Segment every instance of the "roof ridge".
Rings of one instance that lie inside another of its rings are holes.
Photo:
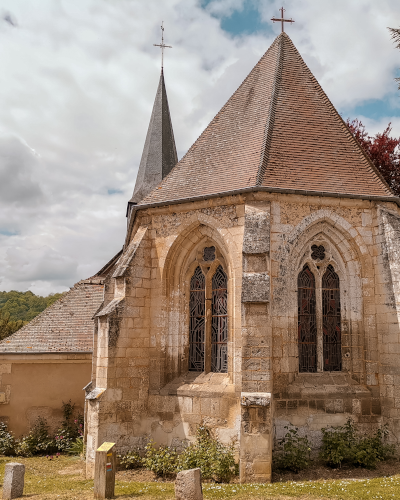
[[[291,46],[297,54],[311,78],[318,92],[321,93],[323,98],[327,104],[329,110],[334,118],[339,119],[339,122],[350,143],[353,143],[362,154],[368,166],[378,177],[383,183],[391,195],[394,195],[394,193],[388,184],[360,144],[351,132],[343,119],[315,76],[304,60],[298,49],[296,47],[291,39],[285,32],[280,35],[285,35],[286,40]]]
[[[269,112],[268,113],[263,142],[260,155],[260,160],[255,185],[258,186],[262,184],[263,179],[267,166],[269,152],[271,144],[275,115],[277,97],[279,90],[279,83],[281,78],[282,72],[283,48],[282,37],[283,39],[283,33],[277,37],[276,41],[279,42],[279,47],[277,55],[277,65],[275,69],[274,80]]]

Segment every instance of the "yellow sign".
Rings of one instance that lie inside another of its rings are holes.
[[[115,444],[115,443],[108,442],[104,442],[97,450],[97,451],[101,451],[106,452],[110,451],[111,449]]]

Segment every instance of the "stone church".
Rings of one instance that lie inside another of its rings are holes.
[[[283,434],[285,425],[294,424],[318,447],[321,427],[344,424],[349,415],[367,429],[388,423],[392,442],[400,439],[400,203],[353,137],[286,33],[281,33],[185,155],[178,163],[164,79],[161,75],[133,196],[127,210],[127,232],[123,252],[104,282],[104,301],[95,316],[92,380],[86,389],[87,473],[92,475],[96,448],[105,441],[115,442],[121,452],[145,445],[149,436],[158,443],[180,447],[192,439],[201,421],[212,427],[222,441],[237,440],[241,481],[270,481],[274,440]]]

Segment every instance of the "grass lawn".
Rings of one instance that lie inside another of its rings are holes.
[[[356,499],[400,499],[400,474],[396,476],[356,480],[347,479],[323,481],[281,482],[263,485],[237,484],[224,485],[212,484],[203,484],[204,499],[216,499],[265,500],[270,499],[279,500],[300,499],[304,500],[331,499],[351,500]],[[0,478],[2,483],[4,475],[4,467],[7,462],[14,461],[24,463],[26,467],[24,496],[36,500],[75,499],[85,500],[93,498],[93,481],[84,479],[83,471],[83,463],[76,457],[62,456],[51,461],[43,457],[13,459],[9,457],[0,457]],[[130,482],[123,479],[123,474],[118,474],[116,485],[116,497],[123,499],[136,499],[145,500],[166,499],[170,500],[174,499],[174,486],[172,482]]]

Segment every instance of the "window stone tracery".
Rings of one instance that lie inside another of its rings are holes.
[[[196,266],[190,279],[189,317],[189,371],[228,373],[228,278],[224,268],[224,260],[215,246],[203,246],[202,250],[197,253]]]
[[[332,257],[329,243],[318,241],[310,246],[303,262],[303,267],[297,278],[298,306],[298,338],[299,372],[342,371],[341,337],[341,320],[340,281],[339,276],[335,271],[336,264]]]

